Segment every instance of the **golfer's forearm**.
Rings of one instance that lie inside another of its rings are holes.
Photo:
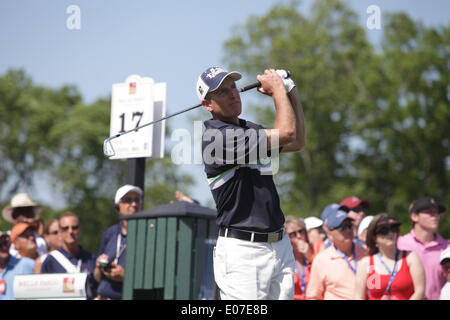
[[[294,140],[290,143],[284,146],[283,145],[282,153],[291,152],[296,152],[301,150],[305,147],[306,143],[305,124],[303,115],[303,111],[295,88],[288,93],[288,97],[291,105],[291,107],[294,113],[295,127],[295,136]]]
[[[297,149],[298,147],[298,151],[304,148],[306,144],[306,134],[304,117],[302,107],[295,87],[288,94],[289,99],[293,109],[295,116],[295,125],[296,131],[294,144]]]
[[[275,130],[278,134],[279,146],[284,146],[294,141],[296,129],[295,128],[295,115],[288,98],[284,90],[282,92],[281,90],[274,93],[272,97],[273,97],[276,109],[276,114],[274,126],[272,130],[269,130],[269,140],[271,143],[271,137],[274,133],[273,130]]]

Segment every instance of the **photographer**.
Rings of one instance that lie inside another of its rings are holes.
[[[110,227],[103,233],[102,241],[99,250],[99,255],[96,261],[96,266],[94,272],[94,277],[99,283],[97,291],[97,299],[122,299],[122,290],[125,271],[126,244],[127,226],[127,220],[121,220],[121,222]],[[121,216],[129,215],[142,210],[142,197],[143,193],[142,189],[136,186],[128,185],[124,185],[117,190],[115,197],[115,208]]]

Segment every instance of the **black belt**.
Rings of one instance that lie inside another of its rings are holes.
[[[282,240],[284,232],[283,229],[279,231],[272,233],[260,233],[248,231],[220,227],[219,232],[219,236],[239,239],[242,240],[254,242],[264,242],[271,243],[276,242]]]

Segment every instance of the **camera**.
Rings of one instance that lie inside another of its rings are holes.
[[[111,267],[111,262],[110,262],[107,260],[103,259],[99,261],[100,267],[106,270],[106,269],[110,269]]]

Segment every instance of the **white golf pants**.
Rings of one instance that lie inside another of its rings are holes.
[[[294,296],[294,279],[295,261],[291,244],[288,236],[284,234],[283,239],[279,241],[271,243],[259,242],[253,242],[232,238],[218,237],[217,243],[214,249],[214,270],[215,280],[220,290],[220,298],[223,300],[260,300],[264,299],[275,300],[293,300]]]

